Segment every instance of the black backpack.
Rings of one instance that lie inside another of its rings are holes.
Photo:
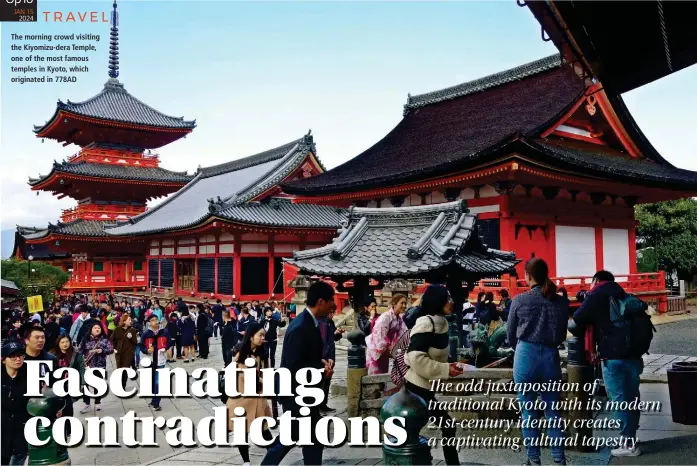
[[[610,318],[614,326],[625,334],[626,342],[627,356],[640,357],[644,354],[648,354],[653,335],[656,330],[651,321],[650,317],[647,313],[648,305],[634,295],[628,294],[622,299],[610,297]]]

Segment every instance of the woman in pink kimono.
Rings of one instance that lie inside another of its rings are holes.
[[[392,297],[390,309],[386,312],[379,316],[371,333],[366,340],[366,363],[369,375],[387,373],[389,368],[389,363],[391,351],[394,345],[399,339],[403,333],[409,331],[401,317],[406,310],[407,297],[401,294],[396,294]]]

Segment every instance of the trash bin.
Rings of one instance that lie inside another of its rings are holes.
[[[688,425],[697,425],[697,405],[692,398],[697,391],[697,362],[675,362],[667,372],[669,391],[672,415],[673,422]]]

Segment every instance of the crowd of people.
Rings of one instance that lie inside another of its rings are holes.
[[[71,367],[83,374],[88,367],[106,368],[108,356],[113,353],[117,367],[138,367],[140,354],[151,355],[154,369],[170,364],[209,358],[209,338],[221,338],[223,365],[237,364],[242,369],[250,357],[257,369],[257,388],[261,394],[261,369],[275,367],[278,332],[288,321],[274,302],[223,305],[220,300],[187,306],[181,299],[168,301],[164,308],[157,299],[120,300],[109,297],[103,302],[88,302],[86,296],[74,296],[57,301],[49,312],[32,315],[19,311],[3,318],[2,422],[19,426],[27,421],[25,360],[53,361],[55,367]],[[454,303],[446,286],[428,285],[420,299],[409,307],[407,295],[393,294],[388,311],[378,314],[376,299],[365,303],[366,312],[357,314],[357,325],[366,335],[366,364],[370,374],[391,372],[393,381],[429,402],[437,395],[431,391],[431,381],[457,376],[473,367],[449,360],[449,323],[446,317],[454,312]],[[506,325],[508,343],[515,351],[513,370],[515,383],[562,381],[559,347],[566,339],[571,303],[563,290],[559,290],[550,279],[546,262],[538,257],[525,263],[525,278],[531,290],[511,298],[503,292],[497,305],[491,294],[480,295],[472,308],[458,311],[474,314],[474,320],[487,325],[500,321]],[[593,334],[609,400],[630,401],[639,397],[639,376],[643,367],[642,352],[626,344],[628,330],[618,330],[612,301],[629,297],[608,271],[598,271],[593,278],[592,288],[572,316],[581,334]],[[336,328],[333,318],[336,307],[332,285],[318,280],[308,289],[305,309],[289,320],[279,365],[291,372],[294,385],[296,372],[309,367],[323,370],[324,402],[310,409],[313,426],[322,416],[335,411],[326,405],[336,358],[335,342],[341,339],[344,331]],[[223,399],[232,418],[236,407],[244,407],[247,428],[257,418],[270,415],[278,419],[279,408],[295,417],[302,417],[294,396],[268,399],[261,397]],[[2,429],[2,464],[23,464],[28,450],[22,429]],[[635,440],[611,451],[613,456],[635,456],[641,453],[635,443],[640,412],[634,411],[617,412],[623,438]],[[517,395],[522,403],[540,398],[549,404],[544,416],[553,420],[561,415],[550,407],[560,393],[525,391]],[[262,464],[278,464],[293,447],[281,444],[279,437],[269,447]],[[313,436],[312,445],[302,445],[305,464],[321,464],[323,447]],[[431,406],[429,416],[441,418],[443,439],[454,438],[455,430],[447,412]],[[457,449],[446,440],[443,447],[446,464],[459,464]],[[555,464],[566,464],[563,442],[552,444],[551,453]],[[534,442],[526,450],[528,465],[541,464],[540,449]],[[100,410],[100,398],[85,397],[81,413]],[[161,410],[155,371],[155,394],[148,406],[155,411]],[[540,429],[524,428],[523,437],[531,439],[540,438]],[[523,405],[522,419],[532,419],[540,414]],[[547,433],[550,439],[563,439],[563,431],[553,428]],[[246,466],[249,462],[249,448],[242,445],[239,449]],[[73,400],[67,397],[63,414],[73,414]],[[244,386],[244,372],[238,372],[238,384]],[[271,439],[268,425],[264,437]],[[235,433],[231,418],[228,429]],[[296,427],[292,438],[299,437]]]

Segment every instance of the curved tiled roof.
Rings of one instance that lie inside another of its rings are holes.
[[[28,240],[39,239],[43,238],[51,234],[57,234],[71,236],[100,237],[107,236],[104,231],[104,227],[115,222],[112,220],[105,221],[101,220],[87,220],[80,219],[69,222],[59,222],[55,225],[50,223],[46,229],[38,230],[33,233],[23,234],[24,238]]]
[[[35,126],[34,132],[39,133],[50,124],[60,110],[92,118],[133,124],[166,128],[183,129],[193,129],[196,125],[195,120],[189,122],[182,117],[174,117],[165,114],[144,103],[130,94],[118,80],[113,78],[108,80],[101,92],[91,98],[81,102],[66,102],[58,101],[56,113],[52,119],[42,126]]]
[[[466,273],[481,277],[508,272],[519,262],[512,253],[488,249],[481,241],[477,233],[476,216],[469,214],[464,200],[442,204],[396,208],[349,208],[338,236],[329,244],[320,248],[294,252],[293,257],[289,262],[300,268],[302,272],[320,274],[324,276],[345,277],[365,276],[374,277],[422,277],[429,273],[455,263]]]
[[[230,220],[253,223],[255,218],[265,225],[283,224],[284,220],[277,218],[273,220],[273,209],[266,205],[249,204],[250,200],[273,187],[299,167],[310,152],[314,153],[315,149],[313,138],[309,134],[301,138],[268,151],[227,163],[199,169],[193,180],[164,202],[146,212],[107,230],[108,235],[125,235],[150,234],[168,230],[190,228],[213,216],[224,218],[224,212],[228,212]],[[309,228],[327,224],[334,228],[329,211],[320,208],[307,210],[295,209],[308,215],[302,223],[302,216],[297,215],[286,225]],[[284,206],[283,211],[288,213],[297,206]]]
[[[593,147],[585,147],[581,144],[570,145],[534,140],[525,140],[526,144],[559,162],[563,162],[574,166],[575,170],[615,179],[624,178],[631,182],[639,180],[664,186],[668,183],[677,188],[697,190],[697,172],[676,168],[668,164],[664,165],[649,160],[632,158],[625,155],[607,151]]]
[[[73,163],[65,161],[61,163],[55,162],[52,171],[47,175],[29,179],[29,184],[34,186],[39,184],[51,177],[54,172],[65,173],[102,178],[159,182],[186,183],[193,179],[193,175],[188,175],[187,172],[177,172],[171,171],[158,167],[139,167],[120,165],[85,162],[77,162]]]
[[[242,205],[235,205],[225,208],[216,214],[217,217],[235,222],[273,227],[323,228],[338,229],[345,216],[345,209],[328,206],[323,206],[311,204],[294,204],[288,199],[277,198],[266,202],[253,202]]]
[[[440,91],[409,98],[403,118],[391,132],[367,150],[345,163],[318,176],[286,183],[282,187],[288,194],[317,195],[350,192],[422,180],[427,177],[447,174],[460,165],[478,157],[484,152],[516,134],[536,135],[555,121],[574,105],[584,93],[585,85],[570,66],[562,62],[558,56],[552,56],[508,71]]]

